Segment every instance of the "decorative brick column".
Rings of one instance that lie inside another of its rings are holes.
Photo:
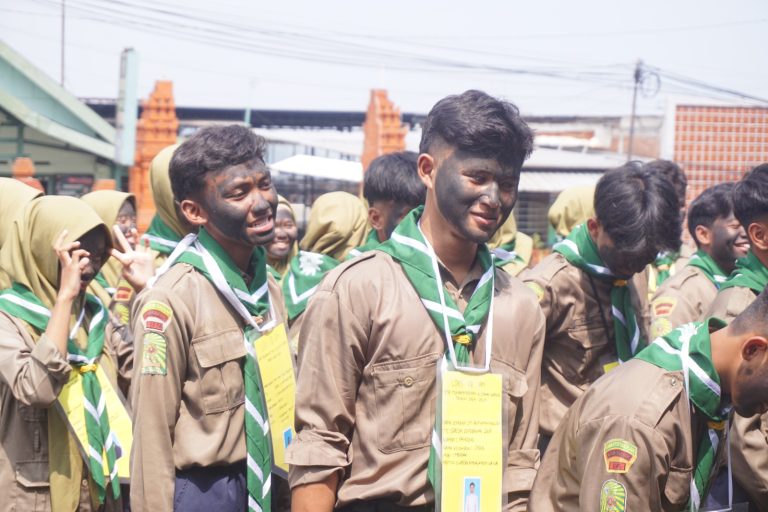
[[[373,159],[381,155],[405,150],[405,136],[408,131],[408,127],[402,124],[400,110],[388,99],[387,90],[372,89],[371,97],[363,127],[365,137],[361,162],[365,172]]]

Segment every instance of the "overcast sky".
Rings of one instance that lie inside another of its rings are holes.
[[[119,57],[123,47],[135,47],[140,58],[139,97],[146,97],[157,79],[173,80],[177,105],[270,108],[326,110],[365,110],[371,88],[388,88],[391,99],[405,112],[426,112],[440,97],[475,87],[515,102],[526,115],[573,115],[628,114],[631,106],[633,69],[638,58],[660,71],[658,78],[649,72],[638,104],[641,113],[662,113],[667,96],[697,93],[720,98],[729,97],[691,84],[687,78],[768,99],[768,0],[649,0],[634,2],[611,0],[528,1],[372,0],[274,0],[66,0],[65,86],[79,97],[116,97],[118,87]],[[62,0],[0,0],[0,38],[57,80],[60,76]]]

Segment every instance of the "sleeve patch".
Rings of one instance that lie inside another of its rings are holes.
[[[600,512],[624,512],[626,509],[626,488],[620,483],[612,479],[604,482],[600,492]]]
[[[667,318],[655,318],[652,324],[651,329],[651,338],[654,339],[663,336],[667,334],[673,330],[672,322]]]
[[[544,296],[544,290],[542,286],[537,283],[533,282],[526,282],[525,284],[534,292],[538,299],[540,303]]]
[[[627,473],[637,458],[637,446],[625,440],[616,438],[607,441],[604,446],[604,456],[607,473],[614,473],[623,474]]]
[[[149,332],[144,335],[142,362],[142,374],[149,375],[167,375],[167,339],[161,334]]]
[[[173,312],[170,306],[160,301],[153,300],[148,302],[141,310],[141,321],[145,331],[153,331],[159,333],[164,333],[171,321]]]
[[[677,303],[677,299],[670,297],[663,296],[656,299],[652,302],[652,308],[654,316],[659,317],[669,316],[673,311]]]
[[[121,302],[129,302],[133,295],[133,288],[125,284],[121,281],[116,291],[115,300]]]
[[[114,312],[117,317],[122,325],[128,325],[130,318],[130,313],[129,309],[126,305],[121,303],[114,304]]]

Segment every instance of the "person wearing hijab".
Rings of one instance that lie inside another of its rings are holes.
[[[548,214],[548,219],[555,231],[559,239],[563,239],[567,237],[575,226],[584,223],[588,219],[594,216],[594,200],[595,186],[590,185],[588,186],[575,186],[562,191],[558,196],[550,208]]]
[[[365,236],[367,213],[362,201],[354,195],[339,191],[321,195],[313,204],[305,235],[299,245],[300,251],[291,261],[289,270],[282,282],[282,286],[290,325],[289,339],[295,351],[301,325],[301,316],[314,292],[326,273],[344,261],[353,249],[361,245]]]
[[[141,238],[149,242],[150,246],[157,254],[155,261],[155,266],[160,267],[175,248],[183,237],[195,230],[183,218],[174,199],[169,176],[169,167],[172,156],[179,145],[175,144],[165,148],[158,153],[152,161],[150,167],[150,185],[155,205],[157,211],[151,222],[147,231]]]
[[[12,287],[0,292],[0,437],[0,488],[3,492],[0,511],[21,510],[53,510],[65,512],[94,509],[104,505],[104,510],[121,510],[119,479],[103,476],[117,473],[116,461],[121,455],[110,426],[111,414],[106,386],[116,387],[117,375],[114,356],[105,340],[111,333],[105,310],[99,299],[85,291],[105,260],[112,244],[107,227],[93,210],[79,199],[61,196],[48,196],[30,201],[14,220],[0,252],[0,262],[12,281]],[[85,408],[102,411],[98,418],[91,416],[67,418],[55,402],[67,383],[81,387]],[[106,453],[106,468],[103,458],[84,456],[70,430],[71,425],[85,422],[91,452]]]
[[[13,178],[4,178],[0,177],[0,248],[3,245],[7,235],[11,228],[16,213],[22,209],[26,204],[34,199],[43,195],[43,193]],[[0,290],[9,287],[11,283],[4,269],[0,265]]]
[[[295,257],[298,252],[297,242],[298,234],[298,228],[295,221],[295,214],[289,201],[285,198],[278,195],[278,203],[275,221],[275,235],[273,240],[266,245],[268,269],[275,279],[280,282],[285,274],[288,272],[291,260]]]
[[[494,255],[494,262],[496,266],[504,270],[512,276],[517,276],[524,270],[529,267],[533,251],[533,239],[529,236],[523,233],[517,231],[517,224],[513,214],[510,214],[507,220],[487,243],[488,247]]]

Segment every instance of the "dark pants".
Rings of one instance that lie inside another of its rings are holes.
[[[405,507],[383,500],[375,500],[373,501],[362,501],[354,502],[338,510],[338,512],[434,512],[434,505],[429,505],[414,507]]]
[[[246,467],[244,463],[223,467],[195,468],[176,472],[174,503],[174,510],[180,512],[242,512],[247,510],[248,496],[246,478]]]

